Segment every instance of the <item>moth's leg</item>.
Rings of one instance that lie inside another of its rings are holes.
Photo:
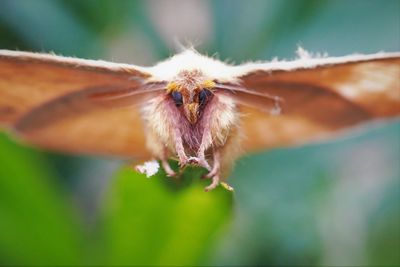
[[[212,183],[208,186],[205,188],[206,193],[207,192],[214,189],[219,185],[220,181],[219,175],[214,175],[212,178]]]
[[[208,174],[205,175],[201,178],[211,178],[216,175],[219,175],[220,171],[221,164],[220,153],[219,149],[215,149],[213,153],[213,166],[211,170],[210,170]]]
[[[146,145],[147,147],[151,152],[155,158],[161,161],[161,164],[167,175],[168,176],[172,177],[176,175],[177,174],[173,171],[168,162],[169,154],[168,148],[165,144],[161,142],[159,137],[152,131],[148,128],[147,127],[146,141]]]
[[[168,160],[164,158],[162,159],[161,160],[162,166],[165,171],[167,175],[167,176],[171,177],[175,177],[176,176],[176,172],[173,171],[168,161],[166,161]]]
[[[165,145],[164,147],[163,151],[163,155],[160,160],[161,160],[162,166],[165,171],[167,175],[167,176],[171,177],[175,177],[176,176],[176,172],[174,172],[170,165],[168,161],[168,149]]]
[[[203,167],[209,171],[211,171],[211,168],[209,164],[205,158],[204,155],[202,156],[197,158],[197,163],[195,164],[197,164],[202,167]]]
[[[175,140],[175,149],[179,159],[179,163],[181,169],[182,168],[188,163],[188,158],[185,152],[185,150],[183,144],[182,136],[179,130],[175,130],[174,138]]]
[[[220,162],[221,158],[220,157],[220,153],[218,149],[217,149],[213,151],[213,167],[211,170],[204,178],[210,178],[212,179],[212,183],[204,189],[206,190],[204,191],[209,191],[216,188],[219,185],[220,181]]]
[[[205,158],[205,153],[206,147],[205,143],[206,145],[205,139],[208,133],[203,133],[202,143],[201,144],[199,149],[197,153],[197,157],[198,161],[197,164],[200,166],[205,168],[209,171],[211,171],[211,168],[209,164]]]

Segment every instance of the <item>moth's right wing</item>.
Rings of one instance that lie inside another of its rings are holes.
[[[238,80],[237,84],[221,84],[222,92],[227,93],[238,103],[244,116],[241,127],[246,137],[243,143],[243,150],[249,152],[268,149],[276,147],[299,145],[326,140],[336,136],[345,130],[373,121],[390,119],[400,116],[400,53],[381,53],[370,55],[355,55],[343,57],[301,59],[294,61],[262,63],[251,63],[232,68],[237,72],[233,80]]]
[[[86,60],[43,54],[0,50],[0,126],[14,132],[27,143],[37,145],[44,148],[73,153],[100,154],[133,157],[142,157],[149,156],[144,144],[145,138],[137,103],[140,104],[162,91],[157,87],[144,85],[151,76],[144,67],[100,61]]]

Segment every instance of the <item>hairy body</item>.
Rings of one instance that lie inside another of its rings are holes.
[[[231,99],[223,95],[214,95],[211,91],[202,102],[199,95],[202,90],[212,90],[213,82],[196,69],[195,71],[184,71],[178,74],[168,86],[171,93],[177,92],[182,95],[182,103],[178,104],[168,95],[162,95],[150,101],[142,107],[142,116],[145,122],[147,147],[154,155],[160,159],[164,168],[169,176],[175,176],[176,174],[169,165],[167,159],[173,157],[177,157],[181,167],[190,164],[197,164],[205,168],[210,172],[204,178],[212,178],[212,184],[206,188],[207,191],[216,187],[221,179],[221,171],[229,169],[238,155],[240,144],[239,113],[235,104]],[[221,155],[226,155],[229,150],[229,158]]]

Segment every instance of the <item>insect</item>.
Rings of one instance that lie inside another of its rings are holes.
[[[156,157],[170,177],[177,175],[166,160],[176,157],[181,168],[189,164],[199,165],[209,170],[205,177],[212,180],[206,191],[213,189],[226,179],[236,159],[242,154],[282,146],[289,146],[325,140],[351,127],[375,120],[386,120],[400,115],[400,53],[384,53],[338,57],[313,58],[303,51],[303,56],[297,60],[250,63],[235,66],[201,55],[193,49],[187,50],[151,67],[146,67],[25,52],[0,50],[0,125],[27,143],[48,149],[74,153],[99,154],[141,159]]]

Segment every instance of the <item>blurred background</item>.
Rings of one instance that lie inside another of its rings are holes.
[[[229,181],[237,190],[233,194],[220,188],[205,194],[202,189],[208,182],[197,179],[204,170],[192,169],[186,171],[181,182],[173,182],[161,173],[149,179],[134,172],[127,163],[114,159],[56,154],[20,145],[6,134],[0,133],[0,265],[172,265],[177,266],[214,265],[237,266],[244,265],[400,266],[400,122],[371,127],[367,130],[326,143],[293,148],[284,148],[247,156],[239,161]],[[338,1],[299,0],[207,1],[185,0],[164,1],[50,0],[0,0],[0,49],[52,52],[63,55],[145,65],[151,65],[175,53],[177,44],[193,44],[200,52],[237,63],[250,60],[293,59],[298,44],[310,51],[340,56],[356,52],[400,51],[400,0],[372,1],[366,0]]]

